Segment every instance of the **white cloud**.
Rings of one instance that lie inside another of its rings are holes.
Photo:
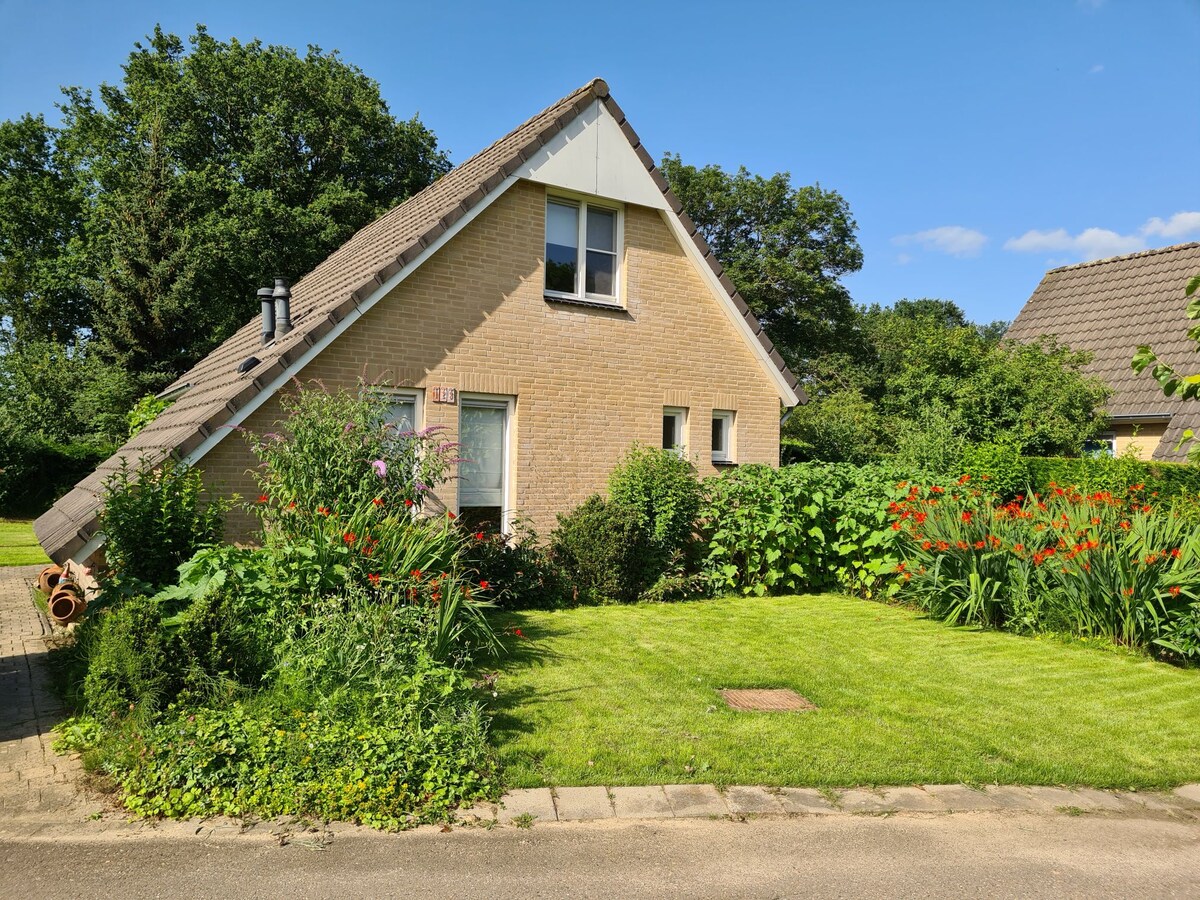
[[[1089,74],[1098,74],[1104,71],[1104,64],[1094,64],[1089,70]]]
[[[976,230],[956,225],[949,225],[926,230],[893,238],[893,243],[900,245],[916,244],[927,250],[959,257],[968,257],[977,256],[988,240],[984,234]]]
[[[1156,217],[1149,220],[1142,226],[1142,233],[1148,235],[1157,235],[1169,238],[1181,237],[1193,234],[1200,234],[1200,212],[1193,211],[1189,212],[1178,212],[1165,221]]]
[[[1018,237],[1005,241],[1004,249],[1017,252],[1070,252],[1081,260],[1092,260],[1145,250],[1149,246],[1147,238],[1156,237],[1174,239],[1200,233],[1200,212],[1183,211],[1175,214],[1166,220],[1157,217],[1149,219],[1135,233],[1121,234],[1109,229],[1093,227],[1074,235],[1061,228],[1047,231],[1031,230]]]

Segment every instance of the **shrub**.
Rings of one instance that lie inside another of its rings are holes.
[[[837,588],[868,598],[880,598],[894,591],[895,535],[888,527],[890,504],[903,495],[894,468],[878,465],[859,467],[845,464],[803,463],[776,469],[763,465],[748,465],[706,482],[707,500],[703,514],[709,539],[706,566],[720,587],[748,594]]]
[[[536,532],[519,520],[514,526],[512,535],[503,535],[488,531],[470,532],[467,537],[464,562],[468,570],[473,572],[478,583],[485,584],[496,605],[510,609],[557,608],[565,604],[567,592],[563,575],[547,548],[543,547]]]
[[[631,507],[607,501],[595,494],[567,516],[559,516],[559,525],[551,537],[551,554],[556,564],[562,567],[574,603],[634,602],[662,574],[664,563],[659,550],[652,544],[642,516]]]
[[[104,481],[104,507],[101,517],[101,527],[106,537],[105,552],[107,571],[102,574],[107,586],[136,591],[141,586],[161,587],[175,582],[177,568],[200,548],[220,542],[228,503],[207,493],[199,472],[169,458],[156,464],[145,457],[132,469],[124,456],[117,470]]]
[[[1028,482],[1035,491],[1045,492],[1049,485],[1072,485],[1087,493],[1106,491],[1121,495],[1130,485],[1142,484],[1147,495],[1161,499],[1182,496],[1194,498],[1200,496],[1200,466],[1194,464],[1150,461],[1145,461],[1127,456],[1120,457],[1040,458],[1028,457],[1025,461],[1029,474]]]
[[[1029,490],[1031,460],[1022,456],[1018,445],[1013,441],[997,441],[999,442],[969,445],[963,450],[961,471],[943,473],[955,477],[967,473],[976,483],[985,485],[990,490],[995,492],[1003,499],[1008,500]]]
[[[40,515],[112,454],[112,447],[88,443],[58,443],[26,432],[0,414],[0,516],[29,517]]]
[[[263,465],[257,472],[263,502],[258,505],[262,512],[285,511],[297,507],[304,509],[323,507],[345,515],[380,498],[392,509],[404,507],[419,510],[435,486],[446,480],[458,445],[442,440],[438,426],[418,432],[402,431],[391,421],[391,399],[383,386],[360,384],[358,391],[329,391],[317,382],[280,399],[287,418],[277,424],[278,432],[250,436],[252,449]],[[280,520],[268,517],[268,527]]]
[[[675,452],[635,444],[608,478],[609,499],[612,504],[629,510],[664,560],[682,551],[691,543],[702,500],[701,490],[694,465],[685,457]]]

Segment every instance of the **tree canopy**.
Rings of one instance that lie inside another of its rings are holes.
[[[397,121],[390,113],[376,83],[337,55],[311,45],[303,56],[289,47],[216,40],[200,25],[188,45],[159,28],[128,56],[120,84],[102,84],[97,91],[66,87],[59,127],[32,116],[0,124],[0,311],[16,341],[49,339],[69,343],[86,336],[88,350],[128,373],[145,391],[162,387],[250,318],[256,306],[254,291],[276,275],[300,278],[364,224],[440,176],[450,167],[432,132],[416,119]]]
[[[842,195],[815,185],[794,188],[786,171],[767,178],[752,174],[743,167],[731,175],[715,164],[699,168],[684,163],[678,155],[667,154],[661,162],[661,170],[676,195],[787,362],[799,374],[807,373],[817,358],[857,337],[855,308],[840,278],[861,268],[863,257],[856,235],[857,226]]]
[[[1028,344],[1002,341],[998,322],[976,327],[951,301],[921,299],[899,301],[889,309],[877,305],[861,310],[862,333],[869,352],[858,358],[846,354],[828,357],[805,385],[813,402],[795,411],[784,430],[788,454],[796,458],[864,461],[894,452],[903,442],[937,430],[936,440],[954,439],[970,443],[1006,441],[1030,455],[1072,455],[1105,424],[1102,407],[1109,391],[1101,382],[1081,372],[1090,357],[1049,340]]]

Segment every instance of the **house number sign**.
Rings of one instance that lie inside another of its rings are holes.
[[[430,390],[433,403],[452,404],[457,403],[457,389],[452,387],[431,387]]]

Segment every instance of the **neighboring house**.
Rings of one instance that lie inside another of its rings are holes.
[[[279,395],[294,378],[353,388],[361,377],[395,385],[397,419],[419,427],[443,425],[467,461],[439,497],[448,508],[507,527],[518,514],[545,534],[563,513],[604,487],[608,474],[631,443],[683,447],[705,476],[739,461],[778,464],[780,409],[804,401],[801,389],[670,190],[603,81],[598,78],[556,103],[362,230],[290,289],[291,329],[265,342],[266,318],[251,321],[166,390],[174,404],[36,521],[35,532],[52,559],[84,561],[98,549],[102,482],[123,457],[180,458],[198,466],[213,489],[253,497],[257,492],[248,471],[256,464],[236,426],[260,433],[271,431],[280,416]],[[251,520],[241,512],[230,521],[229,537],[247,537]]]
[[[1130,449],[1142,459],[1183,460],[1186,451],[1175,451],[1184,429],[1200,426],[1200,405],[1166,397],[1150,373],[1134,374],[1130,364],[1138,346],[1149,344],[1165,362],[1188,374],[1200,370],[1195,342],[1186,336],[1192,322],[1187,318],[1185,288],[1189,278],[1200,272],[1200,243],[1191,243],[1049,270],[1006,334],[1007,338],[1028,342],[1049,334],[1078,351],[1088,351],[1094,357],[1084,370],[1106,382],[1114,392],[1107,405],[1111,429],[1100,440],[1102,450],[1119,455]]]

